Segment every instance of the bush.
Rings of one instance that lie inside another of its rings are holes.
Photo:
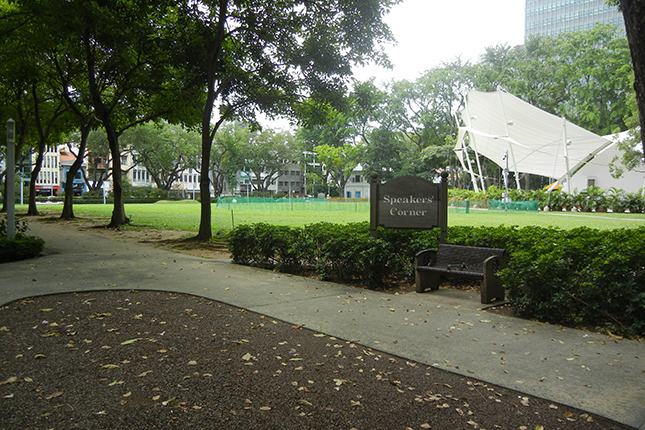
[[[589,228],[566,230],[552,228],[504,226],[493,227],[449,226],[447,242],[453,244],[507,249],[509,257],[508,266],[499,273],[514,309],[521,316],[554,323],[574,325],[588,324],[626,334],[645,335],[645,249],[641,245],[645,239],[645,229],[596,230]],[[379,240],[370,237],[369,222],[342,225],[319,223],[300,228],[282,227],[265,224],[244,225],[234,229],[229,244],[233,260],[239,263],[260,265],[294,273],[314,270],[320,279],[327,280],[362,282],[371,288],[384,285],[389,280],[414,280],[414,255],[422,250],[436,248],[440,231],[379,230]]]
[[[645,251],[641,245],[645,237],[645,228],[602,231],[586,228],[580,228],[568,231],[540,228],[525,228],[520,231],[522,236],[513,250],[507,268],[501,271],[500,275],[508,292],[508,296],[515,310],[522,316],[562,324],[588,324],[635,335],[645,335]]]
[[[18,235],[13,239],[8,239],[5,237],[0,237],[0,263],[23,260],[36,257],[41,253],[44,247],[44,241],[39,238],[31,236]]]
[[[0,263],[15,261],[36,257],[41,253],[44,247],[44,241],[40,238],[24,235],[28,227],[26,221],[16,218],[15,234],[15,238],[11,239],[7,239],[7,223],[5,218],[0,218]]]

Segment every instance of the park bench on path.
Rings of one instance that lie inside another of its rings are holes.
[[[425,250],[418,253],[415,258],[416,272],[416,292],[421,293],[428,289],[435,290],[439,289],[441,276],[455,276],[481,279],[481,303],[487,304],[504,300],[505,293],[501,281],[496,273],[506,266],[506,258],[504,249],[465,246],[440,244],[437,250]]]

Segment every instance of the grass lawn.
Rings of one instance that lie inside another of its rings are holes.
[[[502,212],[472,211],[468,214],[449,211],[448,219],[449,225],[495,226],[499,225],[536,226],[550,226],[567,229],[584,226],[599,229],[634,228],[645,226],[645,214],[591,213],[549,212]],[[252,210],[244,209],[217,209],[213,203],[212,216],[213,233],[230,230],[233,226],[262,222],[279,225],[301,226],[319,222],[345,223],[369,221],[369,212],[335,212],[318,210],[314,211],[301,210],[285,211]],[[200,204],[192,201],[160,202],[153,204],[129,204],[125,206],[127,216],[131,219],[134,227],[146,227],[193,232],[197,232],[200,218]],[[74,205],[74,211],[77,217],[86,218],[110,218],[113,206],[109,205]],[[38,208],[41,213],[51,216],[59,216],[62,210],[62,205],[39,205]],[[16,210],[18,214],[26,212],[27,206],[17,206]]]

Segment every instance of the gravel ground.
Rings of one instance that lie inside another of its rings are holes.
[[[0,429],[173,429],[433,429],[623,429],[630,428],[575,409],[423,365],[218,302],[188,295],[135,291],[108,291],[79,294],[63,294],[20,300],[0,309]]]

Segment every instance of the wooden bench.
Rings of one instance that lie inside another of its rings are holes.
[[[418,253],[415,258],[416,268],[416,293],[423,293],[426,289],[437,290],[440,284],[441,275],[467,277],[481,279],[481,303],[487,304],[504,300],[505,293],[500,279],[495,275],[498,271],[505,267],[506,263],[505,249],[501,249],[440,244],[437,250],[425,250]]]

